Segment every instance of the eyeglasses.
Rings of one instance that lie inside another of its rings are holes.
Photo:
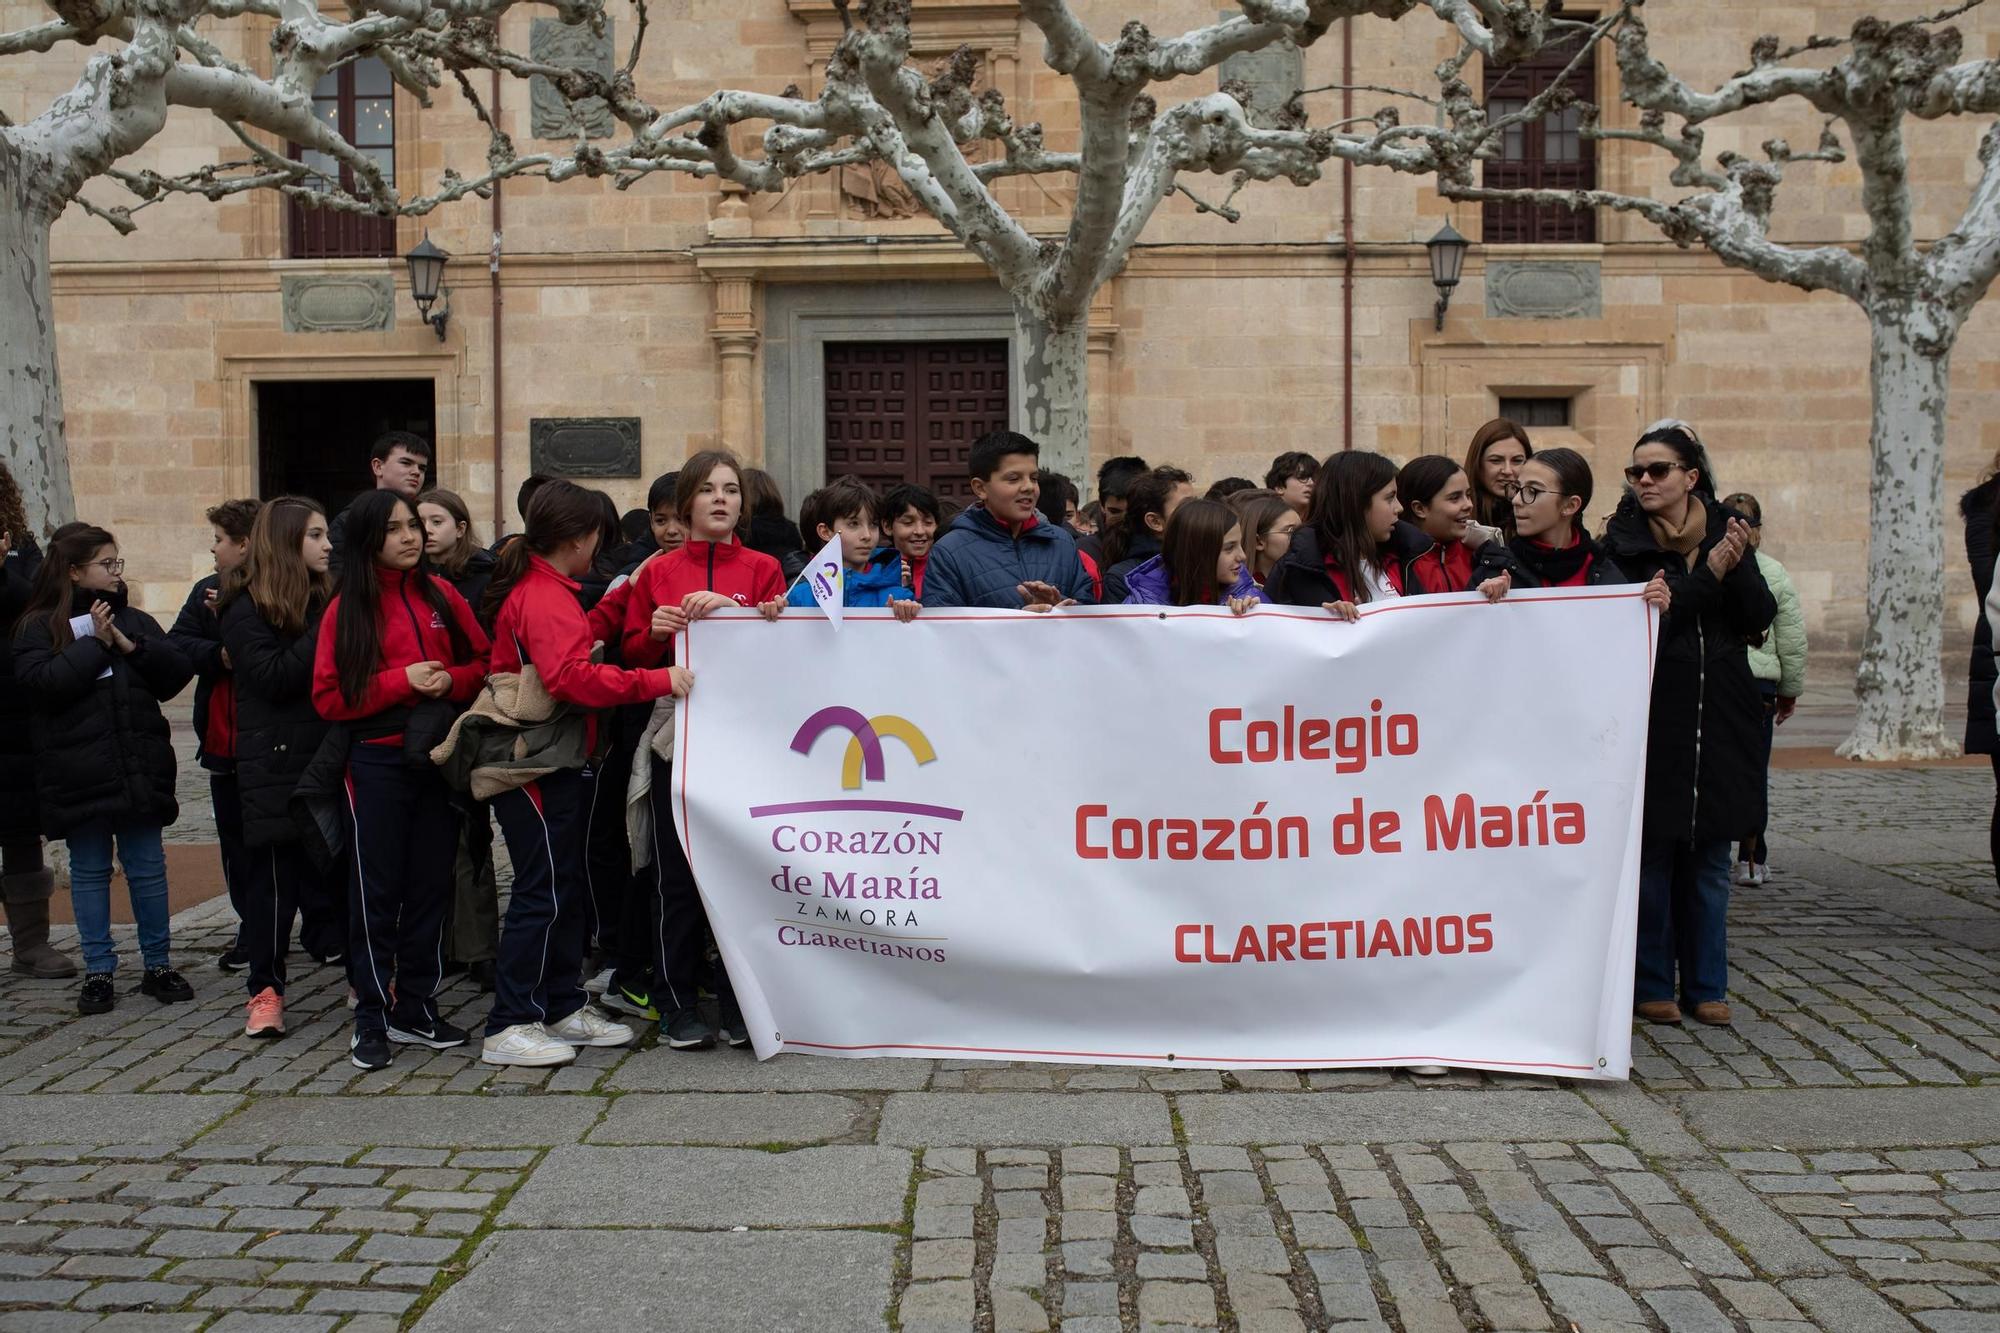
[[[1550,495],[1562,496],[1566,493],[1530,484],[1515,484],[1507,488],[1507,497],[1517,505],[1532,506],[1545,496]]]
[[[122,574],[126,564],[124,558],[111,558],[102,560],[87,562],[86,567],[93,566],[100,566],[113,576]]]
[[[1656,461],[1645,465],[1632,465],[1624,468],[1624,474],[1628,482],[1637,484],[1643,476],[1657,482],[1663,480],[1673,472],[1689,470],[1688,465],[1678,462]]]

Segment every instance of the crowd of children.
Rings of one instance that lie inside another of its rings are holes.
[[[1315,608],[1342,622],[1384,598],[1634,582],[1663,614],[1647,760],[1635,1012],[1647,1021],[1727,1024],[1725,918],[1735,843],[1743,882],[1761,882],[1770,727],[1788,716],[1802,684],[1804,645],[1795,597],[1781,567],[1755,549],[1763,515],[1754,495],[1717,499],[1709,453],[1691,425],[1668,419],[1634,445],[1623,495],[1595,535],[1585,517],[1596,489],[1585,457],[1568,448],[1535,449],[1519,425],[1497,420],[1478,431],[1465,458],[1281,454],[1263,479],[1222,478],[1200,495],[1189,471],[1122,456],[1102,465],[1088,505],[1072,480],[1042,469],[1035,440],[997,431],[972,446],[964,509],[911,484],[878,493],[844,476],[805,497],[794,526],[771,479],[723,452],[702,452],[651,485],[646,510],[622,516],[605,493],[535,475],[517,496],[525,531],[485,548],[459,496],[425,486],[431,455],[422,438],[393,432],[370,455],[376,485],[334,516],[308,496],[229,501],[209,510],[216,573],[196,582],[170,632],[127,602],[115,536],[74,522],[35,546],[11,479],[0,469],[1,622],[0,712],[10,720],[0,841],[16,972],[74,976],[74,964],[50,947],[44,837],[66,842],[85,972],[78,1008],[96,1014],[116,1004],[108,887],[114,851],[127,873],[144,971],[139,990],[164,1004],[192,998],[172,962],[161,830],[176,819],[174,749],[161,705],[194,681],[198,762],[208,771],[224,880],[242,927],[218,965],[246,973],[245,1034],[281,1038],[294,924],[303,956],[345,970],[353,1008],[352,1063],[367,1070],[390,1064],[397,1044],[444,1049],[474,1041],[437,1009],[445,979],[461,971],[494,993],[479,1052],[490,1064],[547,1066],[635,1038],[631,1020],[654,1022],[674,1049],[749,1041],[672,822],[673,708],[694,682],[671,658],[674,635],[716,609],[812,606],[801,572],[810,553],[839,542],[846,606],[886,608],[905,621],[931,608],[988,607],[1043,614],[1094,603],[1224,607],[1243,616],[1265,603]],[[492,843],[496,819],[514,871],[501,921]]]

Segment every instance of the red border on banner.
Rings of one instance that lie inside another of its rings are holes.
[[[1218,1057],[1161,1053],[1107,1052],[1020,1048],[999,1048],[912,1043],[831,1044],[783,1038],[779,1044],[781,1048],[797,1047],[834,1051],[900,1050],[938,1052],[960,1052],[983,1055],[1056,1056],[1115,1061],[1142,1060],[1174,1065],[1191,1064],[1253,1064],[1307,1068],[1328,1068],[1346,1065],[1374,1067],[1397,1063],[1432,1063],[1464,1068],[1485,1066],[1594,1072],[1595,1065],[1460,1059],[1454,1057],[1419,1055],[1331,1058],[1293,1057]]]

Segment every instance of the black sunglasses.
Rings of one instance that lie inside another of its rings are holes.
[[[1624,468],[1624,474],[1628,482],[1636,484],[1642,477],[1649,477],[1656,481],[1663,480],[1675,470],[1689,470],[1688,465],[1678,462],[1657,461],[1644,465],[1631,465]]]

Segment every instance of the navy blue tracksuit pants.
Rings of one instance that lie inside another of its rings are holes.
[[[711,931],[705,908],[677,832],[671,765],[652,755],[652,782],[648,797],[652,815],[653,841],[651,864],[652,950],[656,985],[653,998],[665,1020],[669,1009],[688,1009],[696,1006]],[[734,1003],[734,990],[725,966],[719,963],[714,972],[714,988],[719,1002]]]
[[[301,843],[291,842],[242,850],[240,854],[242,945],[248,955],[247,990],[252,997],[269,987],[282,997],[286,992],[286,962],[294,919],[301,910],[309,910],[324,896],[319,873]]]
[[[350,748],[347,781],[350,842],[348,975],[357,993],[356,1030],[380,1032],[391,1022],[400,1030],[430,1032],[438,1020],[436,1001],[443,970],[443,925],[453,891],[458,825],[447,786],[434,769],[420,770],[405,764],[402,745],[357,743]]]
[[[209,770],[209,777],[213,814],[225,891],[239,919],[236,947],[246,947],[243,924],[247,916],[244,896],[245,850],[238,780],[233,763],[227,771]]]
[[[591,784],[579,771],[559,770],[520,788],[498,794],[490,803],[505,838],[514,870],[509,909],[502,925],[495,965],[495,1002],[486,1026],[488,1036],[515,1025],[560,1022],[581,1008],[587,1000],[582,981],[589,901],[586,859]]]

